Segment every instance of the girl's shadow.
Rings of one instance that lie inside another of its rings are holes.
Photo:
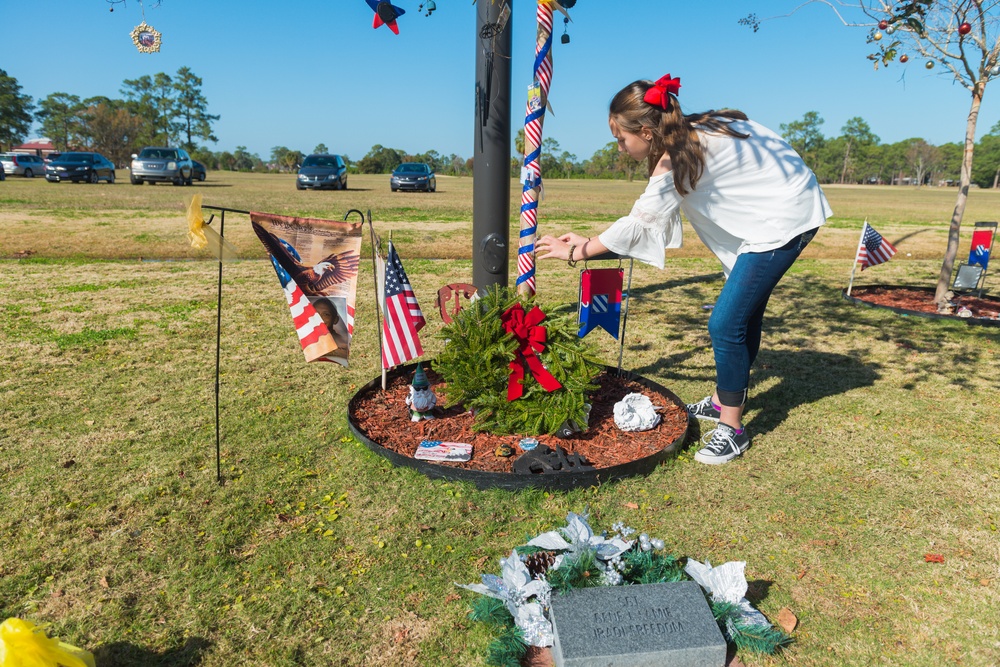
[[[202,637],[189,637],[182,645],[162,652],[153,651],[127,642],[117,642],[100,646],[93,651],[96,664],[121,667],[194,667],[200,664],[204,654],[212,644]]]

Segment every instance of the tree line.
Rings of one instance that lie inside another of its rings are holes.
[[[123,81],[118,100],[101,96],[85,98],[62,92],[52,93],[35,105],[30,97],[22,94],[16,80],[0,69],[0,149],[21,142],[35,121],[58,150],[89,149],[102,153],[121,166],[128,163],[130,155],[148,145],[180,145],[211,169],[241,171],[272,172],[296,171],[306,154],[300,150],[276,145],[267,160],[239,145],[234,151],[212,151],[198,142],[217,142],[211,125],[220,117],[209,113],[200,78],[188,67],[181,67],[174,76],[163,73]],[[824,121],[817,111],[809,111],[800,119],[780,125],[780,132],[816,174],[821,183],[885,184],[910,185],[958,183],[963,155],[963,144],[956,142],[935,146],[918,137],[884,145],[862,117],[849,118],[836,137],[826,137],[822,131]],[[564,149],[550,136],[542,141],[540,163],[545,178],[586,178],[629,179],[646,176],[646,167],[620,153],[614,140],[583,161]],[[424,162],[439,174],[463,176],[472,174],[473,159],[429,150],[418,154],[376,144],[357,162],[342,154],[352,173],[387,174],[402,162]],[[1000,121],[975,146],[976,156],[971,181],[984,189],[1000,187]],[[517,134],[510,167],[513,178],[520,175],[524,142],[523,128]],[[331,152],[322,142],[311,153]]]
[[[31,97],[21,93],[19,83],[0,69],[0,147],[16,145],[26,137],[33,121],[38,123],[40,133],[50,139],[57,150],[92,150],[101,153],[120,166],[128,164],[131,155],[145,146],[181,146],[195,155],[208,150],[199,148],[198,141],[217,141],[211,125],[221,117],[208,113],[208,102],[202,91],[203,80],[187,67],[181,67],[174,76],[158,73],[124,81],[120,90],[121,98],[98,96],[81,99],[78,95],[61,92],[52,93],[35,104]]]

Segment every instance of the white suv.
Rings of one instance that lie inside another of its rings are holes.
[[[187,152],[180,148],[158,147],[146,147],[137,155],[132,155],[132,161],[130,166],[131,174],[130,178],[133,185],[140,185],[146,182],[170,182],[176,185],[192,185],[193,163]]]

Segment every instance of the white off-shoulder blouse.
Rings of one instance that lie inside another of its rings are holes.
[[[728,278],[738,255],[747,252],[762,252],[781,247],[801,233],[821,226],[832,211],[813,173],[789,144],[777,134],[754,121],[734,121],[730,127],[749,136],[746,140],[707,132],[700,132],[706,158],[705,170],[695,189],[682,197],[676,190],[671,172],[653,176],[628,215],[619,219],[599,236],[601,243],[614,253],[631,257],[660,268],[664,268],[664,249],[682,247],[682,210],[702,241],[719,259]]]

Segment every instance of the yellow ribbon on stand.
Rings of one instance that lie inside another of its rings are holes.
[[[52,638],[47,637],[42,628],[30,622],[15,618],[9,618],[0,625],[0,667],[95,667],[95,660],[90,652]]]
[[[209,248],[215,257],[222,261],[231,261],[238,257],[237,249],[212,228],[205,224],[201,206],[202,194],[194,194],[188,205],[186,211],[189,227],[188,238],[193,248],[200,249]]]

